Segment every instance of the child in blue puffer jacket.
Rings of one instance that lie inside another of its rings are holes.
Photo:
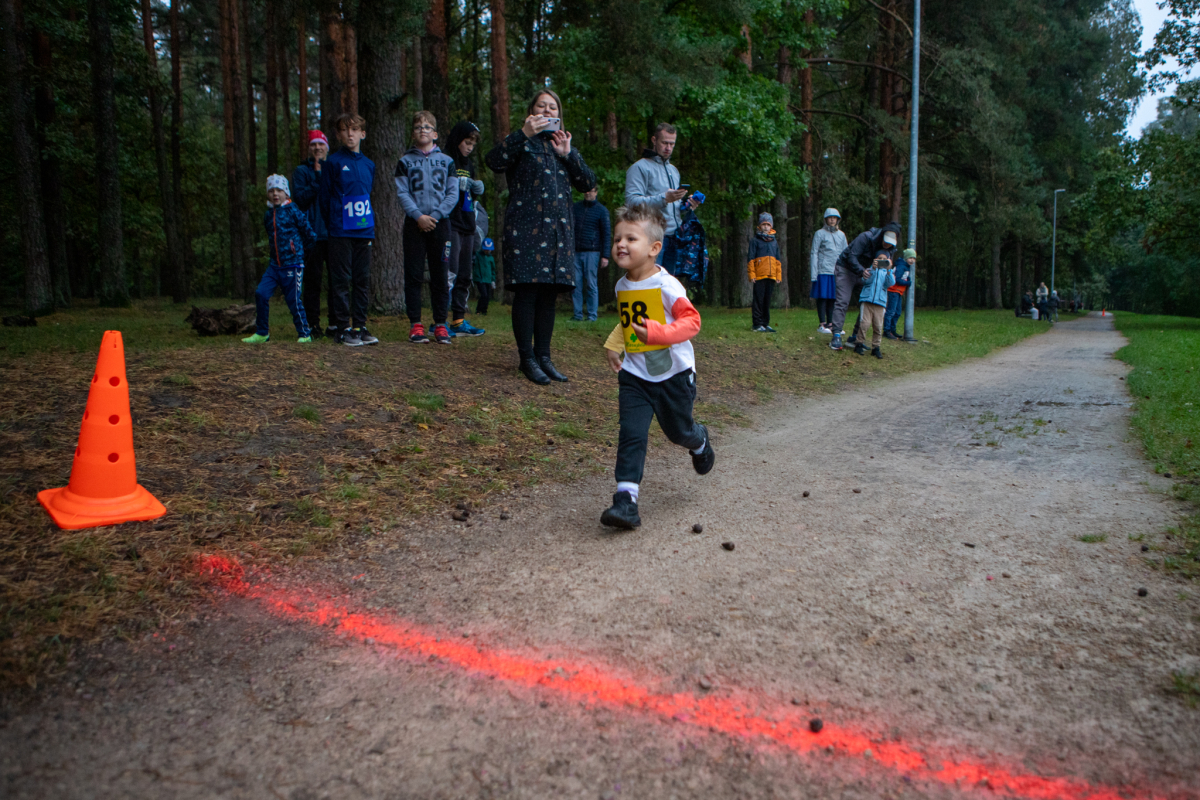
[[[872,329],[872,345],[871,354],[878,358],[882,359],[881,345],[888,290],[896,281],[891,259],[893,255],[891,251],[884,249],[876,253],[872,266],[871,275],[860,289],[860,302],[861,338],[855,347],[855,352],[860,355],[866,352],[864,341],[869,325]]]
[[[256,334],[241,340],[246,343],[257,344],[269,341],[269,302],[277,288],[281,288],[290,311],[301,343],[311,343],[310,329],[302,300],[302,290],[305,248],[312,246],[316,238],[306,216],[290,199],[289,184],[284,176],[276,174],[268,176],[266,184],[267,188],[268,208],[263,219],[268,239],[269,264],[255,293],[256,305]]]

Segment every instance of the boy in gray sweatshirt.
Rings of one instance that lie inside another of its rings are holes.
[[[446,326],[449,308],[448,268],[450,237],[449,217],[456,204],[459,186],[453,159],[436,147],[436,117],[424,110],[414,114],[411,146],[396,164],[395,179],[398,196],[406,216],[403,232],[403,247],[405,266],[405,302],[411,326],[409,341],[413,343],[430,342],[422,322],[422,294],[423,270],[418,266],[424,261],[428,266],[435,341],[448,345],[453,341]]]

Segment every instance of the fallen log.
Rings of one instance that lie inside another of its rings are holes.
[[[185,319],[201,337],[224,335],[247,334],[255,332],[256,310],[254,303],[244,305],[232,305],[222,309],[192,307],[192,311]]]

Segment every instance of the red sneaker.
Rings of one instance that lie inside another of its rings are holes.
[[[428,343],[431,341],[426,334],[423,324],[419,323],[415,323],[411,328],[410,332],[409,341],[412,343]]]
[[[434,326],[434,338],[437,343],[442,344],[452,344],[452,339],[445,324],[439,324]]]

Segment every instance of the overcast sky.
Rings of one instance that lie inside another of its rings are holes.
[[[1158,8],[1158,0],[1133,0],[1133,4],[1141,16],[1143,28],[1142,43],[1142,48],[1143,53],[1152,46],[1154,38],[1166,17],[1167,12]],[[1135,137],[1139,136],[1144,126],[1155,119],[1157,115],[1156,111],[1158,95],[1146,95],[1130,120],[1127,130],[1128,134]]]

